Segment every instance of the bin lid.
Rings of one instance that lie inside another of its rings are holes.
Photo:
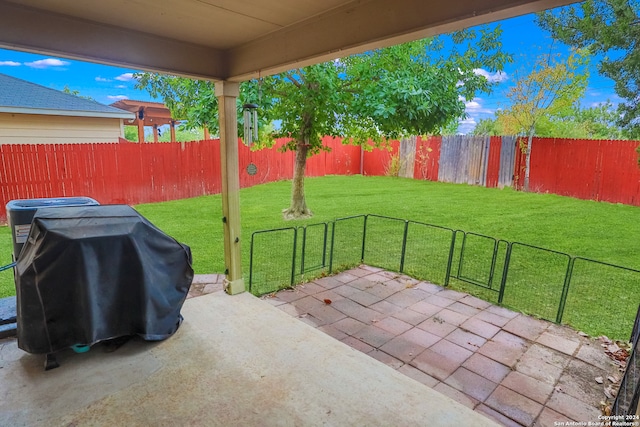
[[[89,197],[79,197],[40,198],[11,200],[7,203],[6,208],[7,211],[29,210],[46,207],[71,206],[94,205],[100,205],[97,201]]]

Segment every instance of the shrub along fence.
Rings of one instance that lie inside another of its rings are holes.
[[[592,335],[606,335],[619,338],[629,336],[640,295],[640,271],[519,242],[510,242],[479,234],[420,222],[369,214],[337,219],[326,223],[259,231],[252,234],[249,273],[249,290],[257,296],[270,293],[316,277],[337,272],[362,263],[394,271],[445,286],[454,284],[456,288],[473,293],[489,301],[557,323],[568,323]]]

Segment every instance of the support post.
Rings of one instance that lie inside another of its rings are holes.
[[[144,137],[144,122],[142,119],[138,119],[138,143],[143,143],[145,142]]]
[[[176,123],[173,119],[170,124],[170,137],[171,135],[170,141],[172,142],[176,142],[176,136],[175,123]]]
[[[216,82],[215,87],[216,96],[218,100],[221,156],[222,189],[221,194],[222,198],[225,260],[226,275],[225,290],[228,294],[234,295],[246,291],[243,277],[242,278],[240,235],[241,230],[240,217],[239,190],[239,175],[237,113],[236,101],[239,94],[239,84],[232,82]]]

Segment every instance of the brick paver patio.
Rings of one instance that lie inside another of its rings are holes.
[[[321,278],[291,290],[285,290],[264,299],[289,314],[469,407],[506,426],[554,426],[571,422],[597,422],[600,414],[600,402],[606,400],[603,390],[609,375],[621,376],[617,368],[607,356],[597,340],[582,336],[570,328],[537,319],[494,305],[470,295],[369,266],[363,266],[333,276]],[[221,276],[197,277],[190,294],[194,296],[220,289]],[[605,384],[594,382],[596,377],[605,377]]]

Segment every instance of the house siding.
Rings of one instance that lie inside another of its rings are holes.
[[[124,133],[122,119],[112,118],[105,118],[35,115],[30,114],[0,113],[0,144],[52,144],[77,143],[117,142],[119,137],[123,137]]]

